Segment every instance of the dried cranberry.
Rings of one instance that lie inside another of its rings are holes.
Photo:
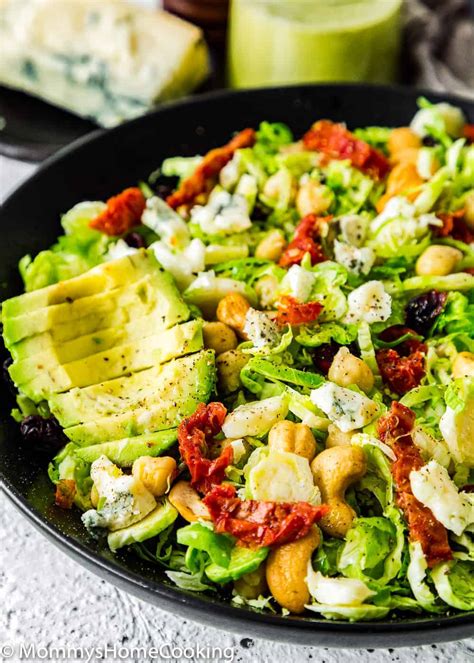
[[[341,346],[333,341],[329,343],[320,345],[314,352],[312,357],[315,368],[324,375],[327,375],[334,358]]]
[[[24,418],[20,425],[20,431],[25,441],[33,445],[36,450],[47,452],[55,452],[61,449],[69,440],[66,436],[58,421],[54,417],[44,418],[38,415],[31,415]]]
[[[125,237],[125,241],[128,246],[135,248],[142,248],[146,247],[146,244],[144,238],[140,233],[136,232],[131,232]]]
[[[3,362],[3,378],[9,389],[11,393],[15,396],[17,395],[17,391],[15,387],[14,383],[9,373],[9,368],[13,362],[13,358],[9,357]]]
[[[447,293],[440,292],[433,290],[418,296],[409,301],[405,309],[406,317],[406,322],[409,327],[425,337],[429,332],[437,318],[443,310],[447,297]]]
[[[431,135],[427,135],[423,137],[422,142],[425,147],[433,147],[437,145],[438,144],[438,140],[432,136]]]
[[[155,186],[155,192],[158,197],[163,199],[164,200],[170,195],[173,193],[174,187],[173,187],[168,184],[166,184],[160,183]]]

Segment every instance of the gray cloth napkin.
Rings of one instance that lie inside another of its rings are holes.
[[[474,99],[474,21],[471,16],[469,2],[465,0],[408,0],[405,4],[405,42],[403,52],[403,77],[406,82],[434,90],[467,96]]]

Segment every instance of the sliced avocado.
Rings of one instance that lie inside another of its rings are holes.
[[[156,269],[153,253],[141,250],[134,254],[101,264],[81,275],[46,287],[11,298],[3,303],[3,315],[7,317],[15,317],[42,308],[94,295],[129,284]]]
[[[58,365],[54,360],[54,355],[47,360],[41,359],[37,361],[33,358],[13,363],[9,369],[10,375],[15,383],[27,396],[36,402],[48,398],[55,393],[60,393],[78,387],[85,387],[147,369],[183,355],[200,350],[203,346],[202,323],[196,319],[143,339],[115,347],[63,365]]]
[[[137,542],[141,542],[159,534],[174,522],[178,515],[177,511],[166,498],[148,515],[142,520],[123,529],[112,532],[108,535],[107,541],[111,550],[115,551],[124,546]]]
[[[97,401],[85,399],[82,403],[81,417],[87,411],[88,422],[66,428],[65,433],[72,440],[81,446],[85,446],[104,441],[111,441],[177,427],[183,418],[192,414],[199,404],[208,400],[215,384],[214,351],[204,351],[176,361],[173,380],[167,381],[161,380],[155,386],[155,394],[144,401],[140,399],[140,390],[115,402],[115,412],[105,416],[98,416],[100,405],[100,395]],[[80,413],[73,409],[60,412],[52,408],[62,425],[66,417],[70,420]],[[104,388],[103,395],[109,409],[113,401],[107,400],[110,396]],[[129,379],[136,379],[142,374],[136,374]]]
[[[237,579],[246,574],[255,571],[266,558],[269,552],[269,548],[251,549],[239,546],[235,546],[232,551],[229,566],[225,567],[212,563],[205,568],[205,573],[210,580],[220,584],[224,584]]]
[[[138,373],[84,388],[76,388],[66,393],[50,396],[49,403],[51,411],[64,428],[82,423],[93,421],[100,418],[119,414],[165,401],[184,401],[187,395],[206,393],[214,384],[214,351],[202,351]],[[170,425],[155,430],[174,427]],[[109,441],[106,437],[99,441]]]
[[[150,267],[149,273],[133,282],[119,287],[74,300],[69,298],[64,302],[40,308],[11,317],[8,313],[9,307],[3,308],[4,338],[7,348],[25,338],[50,330],[62,324],[75,331],[68,339],[91,333],[100,328],[95,318],[107,317],[117,310],[125,311],[129,315],[123,322],[128,322],[135,317],[137,312],[157,312],[163,319],[163,329],[189,318],[189,309],[183,301],[171,276],[167,274],[151,254],[145,253],[147,260],[146,264]],[[106,320],[102,328],[113,327],[116,323],[108,324]],[[65,280],[62,285],[69,283]]]
[[[10,352],[14,360],[18,362],[26,360],[48,362],[53,357],[55,362],[65,364],[131,341],[142,339],[163,329],[163,317],[155,312],[135,318],[123,325],[114,326],[103,329],[69,340],[57,341],[50,330],[27,338],[11,346]]]
[[[104,455],[115,464],[121,467],[130,467],[136,459],[142,456],[158,456],[172,446],[177,439],[177,429],[173,429],[150,434],[128,438],[111,442],[107,442],[86,447],[78,447],[74,454],[87,463],[92,463],[102,455]]]

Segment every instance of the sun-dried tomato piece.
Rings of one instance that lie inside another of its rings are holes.
[[[386,348],[376,351],[376,359],[384,382],[393,391],[401,396],[413,388],[418,386],[425,374],[425,361],[426,345],[417,339],[413,338],[402,342],[394,348]],[[392,342],[411,332],[415,334],[412,330],[402,325],[394,325],[380,334],[381,341]]]
[[[206,405],[200,404],[193,415],[182,421],[178,429],[179,451],[190,472],[192,486],[204,494],[211,489],[213,485],[221,483],[225,476],[225,469],[233,460],[233,451],[231,446],[226,447],[218,457],[212,460],[206,457],[208,444],[212,443],[213,438],[220,432],[227,412],[225,406],[217,401]]]
[[[208,509],[215,527],[216,532],[230,534],[237,538],[239,544],[258,548],[260,547],[281,545],[301,538],[308,533],[312,525],[328,513],[329,507],[325,505],[314,506],[306,502],[297,502],[291,503],[253,500],[240,500],[236,495],[236,487],[229,485],[221,485],[213,488],[203,500]]]
[[[470,143],[474,143],[474,124],[465,124],[463,128],[463,135],[467,140]]]
[[[359,139],[342,124],[326,120],[320,120],[313,125],[303,138],[303,143],[306,149],[322,152],[332,159],[344,160],[348,159],[354,167],[377,179],[383,179],[390,170],[390,163],[383,154],[364,141]]]
[[[279,262],[279,266],[284,267],[290,267],[295,264],[300,264],[305,254],[309,253],[312,265],[314,265],[327,260],[321,245],[319,242],[320,236],[321,225],[330,221],[333,216],[319,217],[313,214],[308,214],[299,223],[295,230],[293,239],[288,245],[282,255]]]
[[[436,216],[443,222],[442,226],[433,228],[433,234],[437,237],[451,237],[456,240],[469,244],[474,242],[474,233],[469,228],[464,220],[465,214],[465,209],[461,209],[454,212],[437,212]]]
[[[68,509],[72,508],[73,503],[76,492],[76,482],[71,479],[60,479],[56,485],[55,498],[55,504],[59,507],[64,509]]]
[[[90,227],[111,236],[115,236],[122,235],[141,223],[141,216],[145,208],[146,202],[145,198],[139,188],[132,187],[126,189],[119,194],[108,199],[106,204],[107,206],[105,210],[89,223]]]
[[[216,177],[222,169],[232,158],[236,150],[253,146],[256,139],[256,134],[254,130],[250,128],[246,128],[231,139],[226,145],[212,150],[206,154],[192,175],[182,181],[177,191],[168,196],[166,200],[169,206],[175,209],[183,205],[194,203],[196,197],[207,190],[208,183]]]
[[[447,293],[431,290],[410,300],[405,309],[407,324],[416,332],[425,336],[428,334],[436,319],[442,312],[447,299]]]
[[[303,303],[290,296],[282,296],[277,304],[278,310],[275,320],[277,324],[282,326],[287,325],[298,325],[312,323],[317,319],[323,309],[323,305],[319,302],[314,301]]]
[[[402,510],[409,526],[410,538],[420,543],[430,568],[439,562],[450,560],[452,556],[446,529],[434,516],[431,510],[416,499],[412,492],[410,481],[410,472],[419,470],[424,464],[419,450],[414,443],[411,434],[415,421],[415,415],[413,411],[398,402],[393,402],[391,409],[385,416],[381,417],[378,423],[378,433],[381,440],[391,446],[395,454],[396,458],[391,467],[397,491],[397,504]]]
[[[377,363],[380,370],[383,381],[392,391],[401,396],[419,385],[425,374],[425,366],[424,368],[425,357],[424,353],[420,351],[416,351],[405,357],[400,355],[394,348],[378,350],[376,354]]]

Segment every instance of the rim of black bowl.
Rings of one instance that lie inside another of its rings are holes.
[[[173,612],[179,607],[180,616],[205,624],[243,634],[270,640],[323,647],[375,648],[402,647],[452,641],[473,636],[474,612],[443,615],[360,622],[334,621],[306,616],[283,616],[235,606],[228,602],[214,600],[207,595],[182,591],[176,587],[146,578],[102,556],[64,532],[41,515],[9,480],[0,467],[0,486],[10,500],[32,524],[57,546],[95,573],[102,576],[128,592],[163,609],[169,608]],[[394,85],[384,85],[335,83],[327,84],[280,86],[239,90],[218,90],[163,104],[160,108],[146,115],[159,117],[161,112],[174,107],[201,103],[236,95],[243,96],[263,95],[284,89],[304,91],[318,88],[333,92],[344,90],[386,90],[407,97],[427,96],[437,101],[445,101],[463,105],[474,105],[470,99],[423,89],[415,89]],[[24,188],[39,178],[50,166],[67,157],[78,149],[100,138],[105,133],[119,133],[143,121],[141,116],[108,130],[98,129],[79,138],[50,157],[26,180],[13,190],[1,207],[11,204]]]

